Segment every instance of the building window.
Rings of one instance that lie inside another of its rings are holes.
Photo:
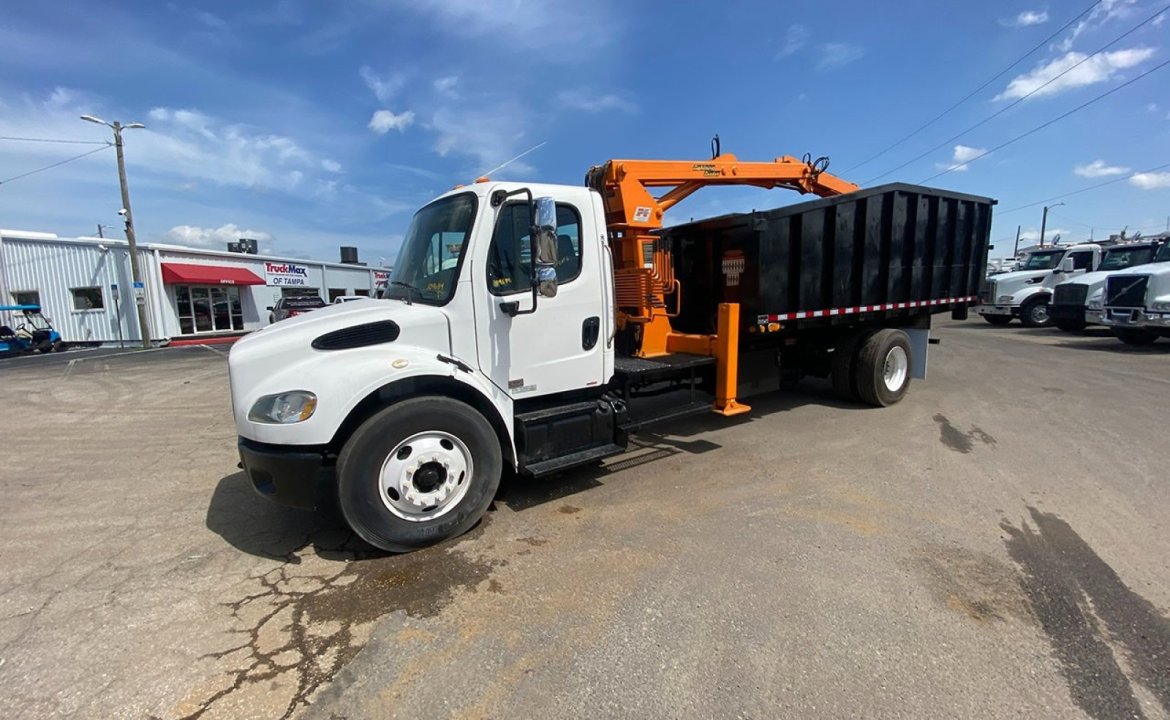
[[[346,296],[347,290],[344,288],[329,288],[327,292],[328,292],[328,302],[331,303],[335,302],[338,297]]]
[[[16,291],[12,292],[13,303],[17,305],[40,305],[39,291],[33,290],[31,291]]]
[[[175,285],[176,306],[181,335],[204,333],[238,331],[243,330],[242,311],[239,288],[234,286],[199,286]]]
[[[359,289],[354,290],[354,295],[365,297],[369,297],[371,292],[367,289]]]
[[[508,205],[502,210],[490,244],[487,272],[490,291],[495,294],[502,295],[531,290],[531,246],[529,235],[531,224],[528,205],[517,203]],[[557,203],[557,263],[555,267],[558,284],[569,282],[578,276],[580,268],[580,218],[573,206]]]
[[[79,311],[104,310],[104,296],[100,287],[81,287],[79,288],[70,288],[74,310]]]

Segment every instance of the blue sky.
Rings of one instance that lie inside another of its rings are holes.
[[[972,99],[898,148],[858,168],[858,165],[965,96],[1091,5],[1091,2],[798,1],[715,3],[258,0],[255,2],[104,2],[9,3],[0,24],[0,136],[106,140],[105,129],[76,119],[85,112],[148,128],[126,132],[127,159],[139,238],[216,247],[240,234],[258,237],[265,249],[330,260],[344,243],[359,246],[363,260],[389,262],[414,209],[456,183],[465,182],[536,145],[545,144],[493,177],[581,184],[586,168],[612,157],[705,159],[711,135],[742,159],[769,159],[784,154],[830,155],[833,172],[863,184],[921,181],[946,168],[956,168],[929,184],[999,199],[993,256],[1009,250],[1018,223],[1029,238],[1038,234],[1041,208],[1004,211],[1112,179],[1122,180],[1067,199],[1050,213],[1048,228],[1067,241],[1129,228],[1163,230],[1170,214],[1170,168],[1129,178],[1131,173],[1170,163],[1170,66],[1011,146],[962,166],[955,166],[1163,63],[1169,56],[1170,12],[1087,58],[1163,6],[1142,0],[1108,0]],[[98,223],[117,225],[120,204],[112,149],[0,186],[0,227],[91,235]],[[738,188],[703,192],[673,210],[674,221],[798,201],[792,194]],[[0,181],[92,149],[85,145],[0,141]],[[877,181],[868,182],[999,110],[1077,62],[1081,65],[974,131]]]

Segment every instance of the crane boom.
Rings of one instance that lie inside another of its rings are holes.
[[[730,153],[720,154],[716,149],[714,158],[704,161],[612,160],[590,169],[585,183],[602,194],[614,260],[614,276],[618,326],[621,330],[633,325],[636,356],[651,357],[677,352],[718,355],[719,335],[707,336],[686,335],[674,332],[669,319],[676,316],[683,287],[675,277],[671,254],[660,245],[654,231],[662,227],[664,214],[677,203],[706,186],[744,185],[767,189],[784,188],[825,198],[855,191],[859,186],[827,173],[828,160],[782,156],[770,162],[743,162]],[[666,300],[673,296],[676,310],[670,313]],[[653,195],[651,188],[668,188],[661,195]]]

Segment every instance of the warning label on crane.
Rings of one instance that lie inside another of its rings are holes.
[[[745,259],[741,250],[730,250],[725,252],[722,260],[721,267],[725,280],[726,286],[738,286],[740,281],[740,277],[745,269]]]
[[[636,206],[633,218],[635,222],[644,223],[650,221],[651,213],[651,208],[644,206]]]

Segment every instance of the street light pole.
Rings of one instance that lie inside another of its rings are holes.
[[[147,318],[146,296],[145,289],[140,301],[137,295],[137,287],[144,287],[141,273],[125,166],[122,133],[123,129],[145,128],[142,123],[134,123],[124,126],[118,121],[110,123],[93,116],[83,115],[80,119],[106,125],[113,130],[115,142],[125,228],[131,264],[131,271],[140,338],[144,349],[150,349],[150,336]]]
[[[1046,221],[1049,209],[1054,207],[1063,206],[1063,202],[1052,205],[1054,206],[1044,206],[1042,216],[1042,224],[1040,234],[1040,248],[1043,249],[1045,240]]]

